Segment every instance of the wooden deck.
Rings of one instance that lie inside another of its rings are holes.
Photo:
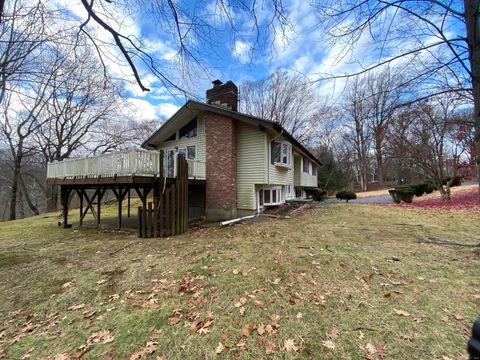
[[[119,175],[111,172],[111,166],[107,172],[103,166],[102,174],[94,175],[93,171],[85,175],[74,175],[81,166],[77,164],[65,166],[59,165],[55,168],[50,168],[47,184],[60,186],[61,203],[63,208],[63,220],[62,224],[64,228],[72,227],[68,222],[69,204],[72,196],[76,194],[80,201],[79,225],[82,226],[86,214],[90,211],[94,218],[98,229],[101,224],[101,210],[102,200],[107,190],[111,190],[115,195],[118,206],[118,228],[122,228],[122,208],[123,202],[127,197],[128,203],[128,216],[130,216],[130,204],[132,190],[140,198],[142,205],[138,210],[138,233],[140,237],[172,236],[186,231],[188,226],[188,184],[205,184],[205,179],[189,178],[190,167],[186,159],[180,155],[175,159],[175,177],[164,177],[163,152],[159,152],[152,157],[147,153],[149,160],[148,165],[150,174],[145,174],[147,167],[143,167],[143,174]],[[147,202],[147,197],[153,193],[153,201]],[[130,169],[121,165],[116,170]],[[158,160],[158,164],[154,165],[151,160]],[[60,174],[72,176],[60,177]],[[62,172],[62,166],[67,170]],[[85,164],[81,165],[88,168]],[[142,151],[142,157],[145,157]]]
[[[116,182],[121,181],[130,181],[124,177],[131,177],[133,181],[143,181],[148,182],[147,178],[152,178],[163,176],[174,178],[177,176],[178,163],[178,157],[176,157],[167,164],[162,151],[138,149],[130,149],[86,158],[70,159],[52,162],[47,165],[47,181],[52,184],[63,184],[53,179],[60,179],[64,180],[71,179],[84,179],[87,183],[89,178],[95,179],[99,181],[109,181],[104,179],[115,179]],[[206,176],[205,163],[198,160],[186,160],[188,167],[188,179],[205,180]]]

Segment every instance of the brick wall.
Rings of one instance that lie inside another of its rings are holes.
[[[212,113],[206,112],[204,115],[205,122],[206,142],[206,208],[207,218],[215,219],[235,217],[236,212],[236,152],[235,123],[233,119]]]

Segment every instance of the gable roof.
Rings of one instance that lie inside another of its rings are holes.
[[[234,111],[218,106],[195,101],[193,100],[188,100],[186,104],[185,104],[173,115],[156,131],[147,139],[141,144],[142,148],[148,148],[153,147],[152,142],[161,138],[169,136],[175,122],[180,119],[188,115],[192,116],[195,111],[208,111],[248,123],[270,129],[282,135],[286,138],[297,148],[309,158],[318,164],[321,165],[320,161],[304,146],[297,140],[282,126],[277,122],[239,112]]]

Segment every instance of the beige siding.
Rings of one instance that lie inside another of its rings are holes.
[[[165,142],[159,144],[158,149],[163,150],[174,148],[176,146],[187,146],[196,145],[196,160],[205,163],[206,158],[206,154],[205,131],[204,120],[202,117],[198,117],[197,130],[197,137],[193,138],[188,138]]]
[[[295,155],[294,158],[294,186],[301,186],[301,171],[302,173],[301,164],[301,156],[297,155]]]
[[[300,186],[309,187],[317,187],[318,185],[317,175],[312,175],[311,174],[312,168],[311,161],[309,161],[310,164],[309,169],[309,173],[307,173],[303,172],[303,162],[304,158],[302,156],[300,167]],[[317,168],[317,173],[318,175],[318,166]]]
[[[256,209],[256,203],[255,184],[264,184],[266,181],[266,136],[265,132],[254,126],[238,122],[237,127],[237,207],[240,209],[248,209],[252,210]]]
[[[271,148],[270,144],[272,140],[280,141],[281,142],[287,140],[281,136],[276,136],[273,134],[269,134],[267,144],[267,157],[266,157],[268,165],[267,174],[267,184],[274,185],[294,185],[294,163],[288,168],[271,164]],[[291,153],[291,157],[292,163],[294,159],[293,153]]]

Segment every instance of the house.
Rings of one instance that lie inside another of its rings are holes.
[[[206,93],[206,103],[190,100],[184,105],[141,145],[146,150],[164,150],[164,172],[168,178],[174,176],[177,154],[183,154],[188,161],[189,185],[189,217],[205,216],[210,220],[229,219],[261,211],[267,206],[279,205],[290,199],[305,197],[305,189],[317,186],[317,176],[319,161],[301,144],[278,123],[238,112],[238,87],[231,81],[223,83],[217,79]]]

